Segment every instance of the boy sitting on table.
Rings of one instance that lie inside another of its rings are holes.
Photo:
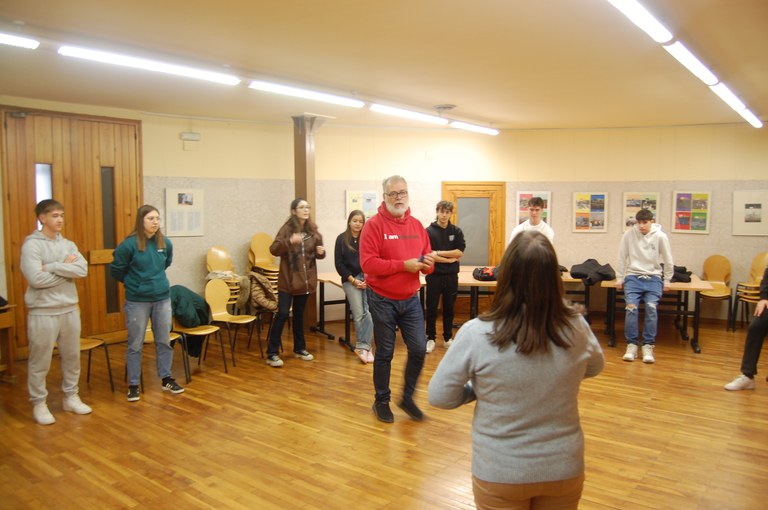
[[[654,350],[658,319],[657,306],[663,292],[669,290],[674,264],[668,237],[654,221],[652,212],[642,208],[636,215],[637,223],[624,234],[620,245],[617,268],[617,290],[624,290],[625,307],[625,334],[627,345],[623,360],[631,362],[637,358],[639,333],[638,328],[638,307],[641,299],[645,304],[645,312],[642,343],[642,362],[647,363],[655,363]],[[659,261],[660,257],[663,262],[663,271]]]

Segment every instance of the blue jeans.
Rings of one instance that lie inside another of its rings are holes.
[[[356,349],[371,350],[373,330],[373,322],[369,311],[366,291],[356,288],[352,283],[345,281],[343,284],[343,289],[350,307],[355,327],[356,339]],[[361,274],[356,277],[360,279]]]
[[[393,357],[396,337],[396,326],[400,329],[408,354],[404,375],[403,399],[412,399],[418,379],[423,366],[426,352],[426,340],[423,311],[418,294],[404,300],[394,300],[381,296],[369,288],[367,292],[368,300],[373,322],[376,355],[374,363],[373,378],[375,390],[375,399],[377,403],[388,403],[391,397],[390,382],[391,362]]]
[[[269,356],[279,354],[282,333],[285,323],[289,317],[291,312],[291,305],[293,308],[293,320],[294,352],[306,351],[306,342],[304,334],[304,313],[309,294],[299,295],[292,295],[283,291],[278,291],[278,312],[275,316],[270,330],[270,334],[267,352]]]
[[[150,317],[152,322],[152,331],[155,343],[157,372],[160,378],[172,377],[171,369],[173,357],[173,349],[170,343],[170,333],[172,326],[171,298],[154,302],[147,302],[125,301],[124,310],[126,317],[126,326],[128,338],[126,356],[126,366],[129,385],[136,386],[140,384],[142,369],[142,351],[147,327]]]
[[[626,305],[625,312],[625,335],[627,343],[637,345],[639,336],[638,323],[639,304],[641,300],[645,303],[642,345],[654,345],[657,332],[658,315],[657,310],[658,303],[661,298],[663,290],[663,279],[658,276],[641,276],[629,275],[624,280],[624,297]]]

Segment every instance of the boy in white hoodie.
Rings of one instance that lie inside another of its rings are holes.
[[[623,360],[631,362],[637,358],[639,333],[638,328],[638,307],[641,300],[645,303],[644,324],[642,338],[642,362],[647,363],[654,363],[654,349],[658,318],[657,305],[664,291],[668,291],[673,273],[673,259],[668,238],[659,225],[654,224],[653,213],[646,209],[641,209],[636,215],[637,223],[624,234],[620,245],[617,268],[617,290],[624,290],[625,307],[625,334],[627,345]],[[663,260],[663,271],[659,260]]]
[[[26,237],[21,250],[21,269],[28,283],[25,295],[25,303],[28,311],[27,334],[29,345],[28,374],[28,388],[33,406],[33,417],[38,424],[49,425],[54,423],[55,419],[47,407],[46,377],[50,368],[54,344],[58,342],[62,372],[63,410],[77,414],[89,414],[93,410],[80,400],[78,385],[80,373],[80,341],[81,323],[75,278],[86,277],[88,268],[87,262],[74,243],[60,235],[64,224],[64,209],[61,203],[47,198],[36,205],[35,212],[42,228]]]

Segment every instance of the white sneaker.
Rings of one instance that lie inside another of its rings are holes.
[[[75,394],[68,397],[65,397],[62,402],[62,406],[63,410],[68,412],[72,412],[79,415],[83,415],[92,413],[92,408],[81,401],[81,400],[78,394]]]
[[[430,353],[434,351],[435,345],[436,345],[434,340],[427,340],[426,347],[426,353]]]
[[[294,352],[294,356],[302,360],[307,361],[312,361],[314,358],[312,354],[305,350],[297,352]]]
[[[281,367],[283,366],[283,362],[278,355],[269,355],[267,358],[266,362],[268,366],[275,367]]]
[[[453,343],[453,339],[448,339],[450,340],[445,341],[445,345],[446,349],[450,348]]]
[[[33,408],[33,416],[35,420],[38,424],[45,425],[49,425],[55,423],[55,419],[48,409],[46,401],[41,403],[35,404]]]
[[[642,359],[643,363],[655,363],[654,353],[653,355],[654,349],[654,345],[647,344],[642,346]]]
[[[634,361],[637,357],[638,346],[635,344],[627,344],[626,351],[622,359],[630,362]]]
[[[754,379],[752,379],[742,374],[741,374],[732,381],[724,386],[724,389],[729,391],[748,390],[755,389],[755,383]]]

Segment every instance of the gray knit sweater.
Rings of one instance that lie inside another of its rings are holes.
[[[483,481],[514,484],[562,480],[578,476],[584,472],[584,442],[579,417],[577,397],[581,381],[602,372],[604,359],[600,345],[583,317],[573,317],[576,334],[570,338],[574,346],[566,350],[552,345],[548,353],[518,354],[513,343],[501,352],[488,341],[493,323],[475,319],[468,322],[459,330],[451,347],[445,354],[428,386],[428,401],[434,406],[447,409],[458,407],[466,401],[465,384],[470,380],[477,399],[472,430],[473,446],[472,473]]]

